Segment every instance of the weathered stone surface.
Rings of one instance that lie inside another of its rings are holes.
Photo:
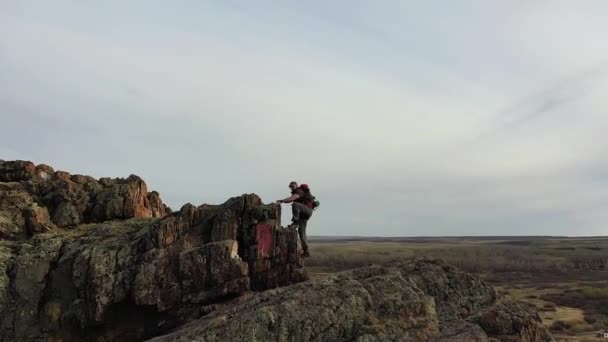
[[[124,219],[135,217],[162,217],[169,213],[171,209],[164,205],[157,192],[148,192],[145,182],[137,176],[132,175],[125,179],[119,178],[114,179],[103,178],[98,181],[89,176],[73,175],[63,171],[55,171],[48,165],[38,165],[25,161],[0,161],[0,239],[22,239],[32,234],[36,234],[56,228],[74,227],[80,224],[101,222],[109,220]]]
[[[104,181],[104,189],[96,193],[92,201],[94,203],[89,215],[89,219],[94,222],[98,222],[113,219],[124,219],[134,217],[153,217],[153,208],[149,205],[147,187],[144,181],[135,175],[131,175],[126,180],[108,180]],[[156,210],[157,217],[164,216],[164,211],[157,207]]]
[[[20,336],[22,340],[34,340],[40,333],[39,327],[31,325],[32,322],[24,319],[35,320],[38,314],[39,304],[43,298],[46,285],[46,280],[51,269],[59,256],[59,251],[62,245],[61,239],[57,238],[40,239],[34,238],[30,243],[26,243],[19,245],[17,254],[14,261],[14,279],[13,277],[15,295],[13,296],[11,306],[16,310],[13,312],[4,312],[2,316],[8,322],[14,321],[13,328],[13,332],[15,336]]]
[[[281,285],[291,284],[308,278],[295,249],[291,258],[275,258],[296,244],[284,237],[279,239],[274,236],[298,237],[292,232],[279,227],[280,207],[276,205],[264,205],[257,195],[244,195],[232,198],[222,205],[184,206],[180,212],[173,213],[161,219],[144,218],[77,226],[71,230],[60,230],[39,234],[30,239],[10,242],[12,247],[0,250],[0,265],[9,279],[0,279],[0,315],[5,318],[0,328],[0,341],[29,340],[52,338],[68,341],[95,340],[99,338],[122,341],[139,340],[159,334],[213,310],[215,303],[239,296],[252,290],[264,290]],[[260,224],[273,232],[265,242],[263,255],[248,252],[257,248],[256,232]],[[249,266],[263,264],[254,270]]]
[[[545,340],[547,335],[545,329],[540,329],[538,323],[542,320],[535,311],[528,307],[516,302],[499,303],[489,308],[486,308],[473,316],[470,321],[478,325],[490,336],[502,341],[541,341]]]
[[[210,304],[213,299],[242,293],[244,289],[250,289],[250,280],[248,276],[248,266],[246,262],[243,262],[238,254],[238,242],[234,240],[225,240],[223,241],[210,243],[184,252],[179,255],[179,271],[181,279],[189,279],[181,283],[185,292],[196,294],[191,298],[187,298],[188,301],[195,303]]]
[[[501,301],[493,289],[478,279],[438,261],[414,260],[387,266],[373,266],[336,274],[304,283],[260,293],[248,300],[227,304],[198,320],[185,325],[174,333],[153,339],[151,341],[316,341],[493,341],[495,337],[502,341],[551,341],[551,336],[542,325],[538,315],[522,308],[515,304]],[[490,313],[504,319],[504,326],[489,318]]]
[[[34,203],[23,211],[27,233],[31,235],[50,231],[54,226],[51,221],[49,215],[47,208],[41,207]]]
[[[8,274],[9,270],[9,266],[12,265],[12,249],[8,246],[0,243],[0,313],[5,312],[5,307],[7,303],[7,299],[9,295],[9,291],[10,279]],[[0,327],[2,326],[0,323]]]
[[[21,183],[4,183],[0,182],[0,239],[21,239],[26,237],[26,221],[24,211],[26,210],[34,204],[34,199],[25,189]]]
[[[36,166],[32,162],[26,161],[6,161],[0,160],[0,182],[15,182],[26,181],[30,180],[35,177],[36,173]]]
[[[151,217],[162,217],[166,214],[171,212],[171,209],[166,206],[162,201],[158,192],[154,191],[148,193],[147,198],[151,212]]]

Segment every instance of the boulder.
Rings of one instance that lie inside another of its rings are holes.
[[[23,211],[27,233],[30,235],[47,232],[53,229],[53,225],[50,218],[47,208],[41,207],[34,203]]]

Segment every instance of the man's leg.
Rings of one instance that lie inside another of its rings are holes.
[[[298,225],[299,224],[298,230],[303,249],[304,250],[303,257],[308,257],[310,256],[308,247],[306,230],[308,221],[312,215],[312,209],[307,207],[308,206],[303,205],[300,210]]]
[[[308,257],[309,254],[306,231],[307,223],[312,215],[312,209],[308,207],[302,203],[298,202],[293,202],[292,207],[293,218],[292,219],[293,222],[291,226],[298,225],[298,232],[303,250],[304,250],[303,257]]]
[[[303,252],[303,257],[307,257],[310,256],[308,248],[306,230],[308,219],[300,219],[298,228],[298,232],[300,237],[300,239],[304,253]]]
[[[304,218],[306,214],[306,210],[309,209],[307,206],[302,203],[298,202],[293,202],[292,205],[292,224],[296,225],[300,224],[299,223],[300,218]]]

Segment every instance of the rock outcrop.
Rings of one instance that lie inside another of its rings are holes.
[[[212,311],[216,303],[239,296],[252,290],[264,290],[303,281],[308,278],[300,260],[297,231],[279,227],[280,209],[279,205],[264,205],[258,196],[252,194],[232,198],[222,205],[204,205],[197,207],[187,204],[179,211],[158,219],[134,219],[86,225],[73,229],[42,233],[22,241],[4,241],[0,243],[0,317],[0,341],[26,341],[42,339],[53,341],[95,341],[102,339],[117,341],[141,340],[161,333]]]
[[[37,165],[27,161],[0,161],[0,239],[18,240],[59,227],[63,228],[76,226],[80,224],[101,222],[109,220],[134,218],[163,217],[172,210],[163,204],[158,193],[154,191],[148,192],[145,182],[137,176],[132,175],[125,179],[119,178],[114,179],[104,178],[97,180],[88,176],[74,175],[61,171],[55,171],[48,165]]]
[[[155,342],[174,341],[248,341],[446,341],[551,341],[552,337],[543,325],[537,313],[515,302],[504,301],[499,298],[493,288],[476,278],[442,262],[426,260],[410,260],[388,266],[372,266],[336,274],[304,283],[260,293],[246,300],[236,300],[168,335],[151,339]]]

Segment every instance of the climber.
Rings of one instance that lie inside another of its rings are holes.
[[[309,257],[310,255],[308,247],[306,232],[307,222],[311,218],[313,211],[314,201],[308,190],[308,187],[304,185],[300,186],[295,181],[289,182],[289,186],[292,195],[284,199],[277,200],[276,203],[292,203],[292,223],[287,228],[293,228],[297,227],[302,247],[304,251],[302,257]]]

